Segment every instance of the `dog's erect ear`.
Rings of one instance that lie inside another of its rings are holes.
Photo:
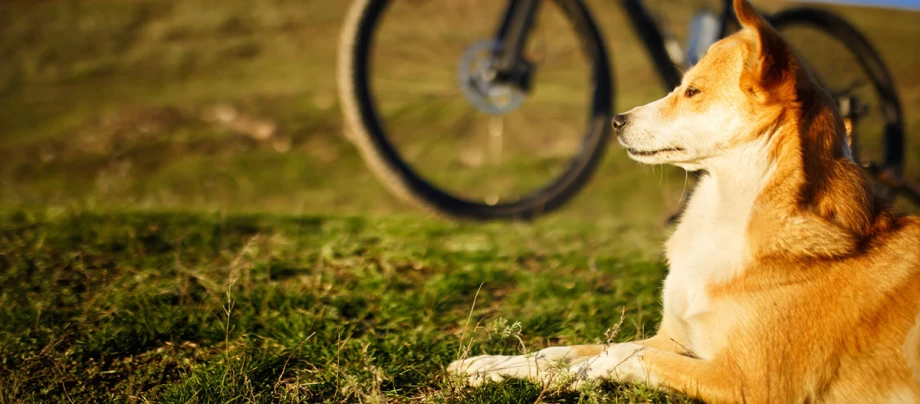
[[[762,87],[769,89],[782,82],[793,68],[793,57],[787,46],[778,34],[754,8],[748,0],[734,0],[733,5],[735,13],[741,25],[742,29],[751,31],[756,37],[757,47],[754,51],[753,60],[749,60],[759,65],[758,80]]]
[[[743,27],[756,29],[765,24],[765,22],[762,17],[758,14],[749,1],[745,0],[734,0],[733,5],[734,11],[739,21]]]

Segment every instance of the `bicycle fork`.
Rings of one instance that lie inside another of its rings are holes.
[[[513,86],[525,93],[530,91],[536,66],[523,56],[523,51],[528,36],[534,23],[534,19],[542,0],[509,0],[507,7],[495,36],[495,43],[499,45],[493,51],[490,75],[490,79],[500,83]]]

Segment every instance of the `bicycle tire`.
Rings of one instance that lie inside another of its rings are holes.
[[[836,39],[855,56],[862,70],[871,81],[875,93],[879,100],[885,127],[882,135],[884,155],[880,168],[894,170],[898,175],[903,168],[904,154],[904,127],[901,106],[892,76],[878,53],[866,37],[845,19],[829,11],[808,7],[800,7],[780,11],[769,18],[770,22],[778,32],[791,27],[807,27],[816,29]],[[865,164],[869,162],[854,156],[858,162]]]
[[[390,143],[378,116],[369,83],[371,72],[368,64],[373,45],[374,32],[390,0],[355,0],[348,11],[339,41],[337,81],[342,109],[347,127],[347,136],[357,149],[365,163],[391,193],[415,206],[439,216],[456,219],[490,220],[495,219],[531,219],[559,208],[576,194],[592,176],[604,154],[609,137],[613,105],[613,80],[606,50],[601,34],[585,5],[579,0],[555,0],[577,34],[584,52],[590,61],[594,87],[588,126],[576,155],[561,175],[553,181],[516,201],[492,205],[463,199],[433,185],[420,176],[400,155]]]

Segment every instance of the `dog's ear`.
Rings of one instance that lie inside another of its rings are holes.
[[[748,0],[734,0],[733,4],[734,10],[742,29],[751,32],[755,38],[755,47],[748,61],[748,67],[752,69],[758,69],[756,79],[763,88],[771,89],[788,78],[794,68],[794,59],[788,47],[779,35],[755,9]]]

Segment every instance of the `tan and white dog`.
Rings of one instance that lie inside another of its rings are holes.
[[[580,381],[594,378],[628,382],[645,382],[655,387],[683,392],[710,402],[847,402],[920,402],[920,218],[898,215],[874,196],[850,154],[844,126],[829,96],[816,85],[778,34],[743,0],[734,0],[734,8],[743,29],[713,45],[703,59],[684,76],[682,84],[664,98],[614,118],[619,141],[634,160],[650,164],[670,163],[691,170],[705,170],[677,229],[665,247],[670,269],[663,288],[663,320],[655,337],[630,343],[552,347],[524,356],[479,356],[453,362],[447,370],[466,375],[471,383],[515,377],[544,380],[558,376],[545,370],[561,360]]]

